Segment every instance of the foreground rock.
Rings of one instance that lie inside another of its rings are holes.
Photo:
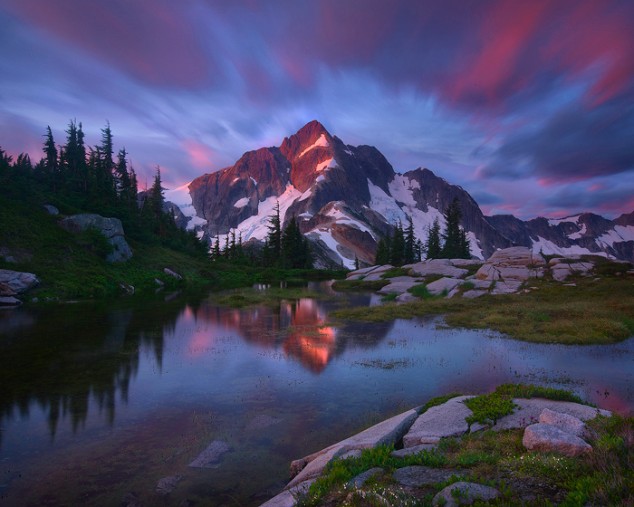
[[[452,399],[445,403],[436,407],[432,407],[418,417],[407,433],[403,438],[403,444],[405,448],[416,446],[423,444],[435,444],[439,442],[441,438],[465,434],[468,430],[468,424],[464,419],[472,414],[471,410],[462,403],[471,396],[461,396]]]
[[[291,479],[284,491],[263,505],[269,507],[290,507],[295,505],[297,496],[308,491],[308,486],[320,476],[328,463],[334,459],[360,457],[362,449],[396,443],[401,439],[405,448],[391,452],[393,457],[401,457],[432,450],[441,438],[466,434],[470,430],[464,418],[473,414],[463,402],[471,396],[458,396],[419,415],[414,409],[391,418],[345,440],[291,463]],[[504,429],[525,428],[525,443],[533,449],[579,454],[590,450],[589,445],[580,438],[559,428],[554,423],[575,432],[585,421],[600,415],[610,416],[611,412],[576,403],[541,399],[516,399],[512,400],[516,406],[516,413],[500,418],[492,429],[498,431]],[[407,466],[395,470],[392,474],[393,481],[407,488],[423,488],[446,481],[453,475],[466,475],[468,472],[422,466]],[[457,500],[456,494],[463,502],[470,498],[472,503],[478,499],[485,501],[496,498],[499,494],[496,489],[476,484],[461,482],[444,489],[434,500],[434,505]],[[360,488],[367,479],[387,472],[377,467],[361,474],[348,484],[348,488]],[[474,424],[470,427],[472,432],[486,427]],[[552,424],[537,423],[538,420],[549,420]],[[465,493],[452,493],[456,488]],[[546,436],[550,447],[545,447]]]
[[[292,463],[291,469],[298,472],[285,489],[291,488],[305,481],[317,478],[330,461],[352,450],[370,448],[382,445],[394,444],[401,439],[418,415],[415,410],[410,410],[380,423],[364,431],[305,458]]]
[[[582,439],[574,435],[549,424],[538,423],[526,427],[523,438],[523,444],[527,449],[545,452],[556,452],[571,457],[577,456],[592,451],[592,447]]]
[[[103,217],[96,214],[79,214],[66,217],[60,221],[60,226],[71,233],[77,233],[85,231],[92,228],[98,230],[108,241],[114,250],[105,258],[109,262],[124,262],[130,259],[133,254],[131,249],[126,241],[122,224],[120,220],[116,218]]]
[[[456,482],[440,491],[433,499],[433,506],[441,505],[447,507],[453,507],[461,505],[470,505],[477,500],[484,501],[492,500],[499,497],[500,493],[497,489],[484,485],[468,482]]]

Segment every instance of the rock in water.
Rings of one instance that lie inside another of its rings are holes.
[[[172,492],[176,488],[177,484],[181,481],[183,477],[179,475],[171,476],[165,477],[159,480],[156,488],[156,492],[162,495],[166,495]]]
[[[188,466],[194,468],[218,468],[220,465],[220,460],[223,455],[231,450],[230,446],[224,441],[215,440],[191,462]]]

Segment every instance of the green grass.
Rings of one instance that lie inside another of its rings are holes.
[[[425,403],[418,413],[422,414],[432,407],[441,405],[450,400],[456,397],[461,396],[461,393],[454,393],[456,392],[443,395],[432,398]]]
[[[332,287],[336,290],[341,291],[377,291],[390,283],[388,280],[366,281],[362,280],[336,280]]]
[[[491,329],[525,341],[548,343],[581,344],[602,344],[618,342],[634,335],[634,285],[632,276],[613,276],[601,277],[600,279],[578,277],[575,288],[547,280],[531,281],[530,286],[537,288],[528,293],[493,296],[489,295],[474,299],[453,298],[449,300],[441,298],[433,298],[397,305],[343,309],[333,313],[332,318],[348,320],[383,321],[401,318],[406,319],[427,315],[443,315],[449,326],[476,329]]]
[[[420,284],[412,287],[407,291],[413,295],[421,299],[428,300],[437,297],[431,294],[428,290],[426,284]]]
[[[400,267],[394,267],[384,272],[381,276],[381,278],[385,279],[392,278],[400,276],[408,276],[409,272],[409,269],[405,269]]]
[[[328,295],[310,290],[305,288],[292,287],[288,288],[272,287],[264,290],[246,289],[241,289],[237,292],[225,293],[219,293],[212,295],[214,303],[224,306],[237,307],[244,307],[258,305],[268,305],[277,306],[281,300],[296,300],[301,298],[324,299],[328,298]]]
[[[500,418],[507,415],[512,414],[516,406],[510,397],[496,392],[478,396],[465,400],[464,403],[473,413],[465,419],[470,428],[473,423],[487,424],[491,424],[495,425]]]

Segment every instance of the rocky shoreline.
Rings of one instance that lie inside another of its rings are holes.
[[[351,272],[346,276],[348,281],[375,282],[385,280],[389,282],[377,292],[384,295],[396,295],[396,301],[403,303],[419,299],[410,292],[413,287],[424,284],[428,293],[433,296],[474,298],[489,294],[510,294],[535,290],[529,285],[532,280],[548,278],[556,282],[566,282],[571,276],[592,276],[596,262],[586,257],[552,257],[547,261],[542,255],[534,253],[526,247],[511,247],[494,252],[488,260],[484,261],[476,259],[432,259],[402,266],[401,270],[407,275],[389,277],[389,272],[395,269],[392,265],[371,266]],[[611,262],[623,265],[623,273],[632,273],[630,263],[611,259]]]
[[[396,449],[390,455],[400,458],[435,449],[443,438],[460,436],[488,429],[499,431],[511,429],[523,429],[523,444],[526,449],[537,452],[552,452],[570,457],[592,452],[592,447],[584,439],[588,435],[585,422],[599,416],[611,416],[611,412],[569,401],[558,401],[540,398],[513,398],[514,412],[501,418],[493,425],[469,424],[466,419],[473,413],[464,403],[474,396],[457,396],[424,411],[420,408],[412,409],[390,418],[359,433],[310,455],[292,462],[290,468],[292,478],[281,493],[264,503],[261,507],[292,507],[320,476],[332,461],[361,456],[362,450],[392,444]],[[392,471],[391,480],[402,487],[414,489],[445,482],[453,477],[462,477],[466,475],[463,470],[417,466],[406,466]],[[475,499],[490,500],[500,495],[499,491],[489,486],[472,482],[458,481],[442,489],[434,498],[434,505],[460,505],[463,498],[465,504],[472,503]],[[346,487],[352,491],[362,488],[369,478],[386,475],[387,471],[379,467],[367,470],[351,480]]]

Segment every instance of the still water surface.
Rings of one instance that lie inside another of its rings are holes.
[[[483,392],[503,382],[528,382],[571,389],[601,407],[631,414],[634,410],[634,339],[610,346],[565,346],[522,343],[494,333],[447,329],[439,318],[374,324],[341,323],[336,327],[327,325],[329,311],[346,304],[374,304],[373,295],[337,295],[322,285],[329,299],[285,301],[274,307],[233,309],[217,306],[210,297],[177,296],[167,301],[124,301],[22,309],[0,312],[0,505],[174,505],[257,505],[277,493],[288,479],[289,462],[326,446],[387,417],[423,403],[431,397],[450,392]],[[230,448],[215,469],[196,469],[187,466],[213,440],[225,441]],[[165,497],[154,491],[159,480],[167,476],[182,476],[174,491]]]

